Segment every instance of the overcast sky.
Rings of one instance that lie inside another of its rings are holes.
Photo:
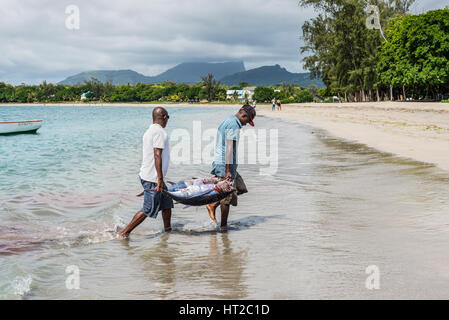
[[[0,81],[16,84],[25,83],[35,84],[44,81],[57,82],[70,75],[89,70],[105,69],[110,70],[131,69],[146,75],[156,75],[177,64],[189,61],[219,62],[224,61],[243,60],[247,69],[267,65],[279,64],[292,72],[303,72],[299,48],[302,23],[315,15],[312,9],[300,8],[296,0],[141,0],[0,0]],[[66,27],[67,18],[66,9],[68,5],[77,5],[80,13],[80,28],[71,30]],[[413,9],[417,13],[449,5],[448,0],[418,0]]]

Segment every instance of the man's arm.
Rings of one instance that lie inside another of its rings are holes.
[[[226,179],[231,180],[232,180],[232,175],[230,171],[230,164],[234,163],[233,162],[233,150],[235,141],[233,140],[226,140],[226,147],[225,162],[226,166],[225,170],[226,174]]]
[[[154,149],[154,158],[155,166],[157,174],[157,186],[156,191],[158,192],[162,192],[164,188],[163,174],[162,167],[162,153],[163,149],[155,148]]]

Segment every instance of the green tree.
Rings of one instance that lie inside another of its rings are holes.
[[[271,102],[275,95],[274,89],[270,87],[264,87],[260,86],[262,87],[256,87],[254,93],[253,99],[260,102]]]
[[[414,1],[408,0],[374,0],[369,3],[363,0],[300,0],[300,6],[313,6],[319,13],[317,17],[303,24],[303,38],[306,44],[301,49],[303,53],[312,53],[304,59],[304,67],[311,71],[312,77],[320,77],[330,91],[334,91],[338,95],[344,95],[346,99],[351,100],[364,101],[373,99],[377,80],[377,51],[383,40],[381,32],[375,29],[370,31],[366,25],[368,16],[366,8],[370,4],[376,5],[380,10],[380,23],[383,28],[395,14],[402,14],[408,10]]]
[[[238,93],[237,89],[234,89],[234,91],[232,95],[232,97],[233,101],[237,101],[239,97],[239,93]]]
[[[310,85],[308,89],[307,90],[315,96],[318,95],[319,89],[316,85]]]
[[[0,82],[0,102],[15,102],[15,89],[12,85],[3,83],[4,82]]]
[[[434,99],[441,99],[441,93],[449,93],[449,9],[443,9],[429,12],[419,15],[398,16],[391,21],[387,29],[387,41],[383,45],[379,53],[378,70],[379,77],[378,84],[386,89],[390,89],[390,97],[400,96],[404,99],[408,96],[416,97],[424,96]]]
[[[216,81],[213,74],[211,73],[206,76],[203,76],[202,79],[208,102],[209,101],[214,101],[216,97],[217,92],[220,86],[220,81]]]
[[[89,92],[88,97],[90,99],[95,100],[99,100],[100,98],[103,94],[103,86],[102,82],[97,79],[92,77],[90,80],[86,81],[84,86],[86,91],[84,92]]]
[[[307,90],[303,90],[296,94],[294,98],[295,102],[300,103],[313,102],[314,100],[314,95],[310,92]]]
[[[218,100],[221,101],[225,101],[227,97],[226,93],[226,89],[224,88],[218,88],[216,95]]]
[[[136,101],[138,97],[136,93],[136,88],[135,86],[127,85],[120,85],[115,87],[114,87],[112,91],[110,93],[110,97],[107,97],[110,101],[115,102],[127,102]],[[105,93],[104,88],[102,92],[102,97],[105,97]]]

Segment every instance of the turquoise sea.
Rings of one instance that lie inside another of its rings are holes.
[[[317,299],[449,298],[449,173],[430,165],[401,158],[333,137],[323,131],[303,125],[260,117],[256,117],[257,128],[276,129],[278,133],[278,169],[273,175],[260,174],[260,164],[241,165],[239,171],[247,183],[249,193],[239,198],[239,206],[231,209],[229,230],[221,233],[209,219],[205,208],[185,208],[176,204],[173,214],[173,232],[164,234],[160,215],[156,220],[148,219],[126,241],[114,240],[114,231],[126,225],[141,206],[142,199],[135,197],[141,190],[138,174],[140,168],[142,135],[151,123],[151,107],[80,107],[0,106],[0,121],[44,119],[43,127],[35,134],[0,136],[0,299]],[[214,107],[194,108],[169,107],[170,120],[166,130],[171,134],[175,129],[193,130],[193,121],[201,121],[202,130],[213,129],[238,109]],[[173,181],[195,176],[209,176],[210,163],[171,164],[167,179]],[[366,288],[367,268],[374,265],[380,272],[380,288],[371,290]],[[66,285],[74,265],[79,272],[79,290]]]

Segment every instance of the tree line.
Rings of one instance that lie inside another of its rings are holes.
[[[440,100],[449,95],[449,8],[431,11],[417,15],[410,14],[409,9],[415,0],[300,0],[300,5],[314,7],[319,13],[317,17],[306,22],[302,28],[305,45],[300,49],[304,53],[311,53],[304,60],[304,67],[311,71],[312,77],[320,77],[326,85],[328,95],[338,96],[342,101],[421,100]],[[367,24],[371,18],[379,22],[380,29],[368,29]],[[369,10],[369,5],[377,6],[379,15],[373,17]]]
[[[185,84],[178,84],[169,81],[159,84],[138,83],[134,85],[130,84],[113,85],[109,82],[104,83],[94,78],[90,80],[83,83],[85,84],[71,85],[52,84],[45,82],[38,85],[29,85],[23,84],[16,86],[4,83],[0,83],[0,102],[26,103],[77,102],[83,101],[88,102],[147,102],[160,101],[173,102],[196,101],[212,98],[225,100],[227,91],[223,88],[219,88],[213,92],[213,98],[209,95],[203,83],[191,85]]]
[[[74,85],[51,84],[45,81],[38,85],[29,85],[23,84],[16,86],[0,82],[0,103],[35,103],[92,102],[197,102],[205,100],[211,102],[215,101],[246,102],[251,101],[240,101],[237,92],[228,99],[227,90],[241,90],[249,85],[245,81],[236,86],[223,86],[219,81],[215,80],[213,74],[209,75],[202,77],[202,81],[195,84],[187,84],[168,81],[158,84],[138,83],[134,85],[130,84],[113,85],[109,82],[104,83],[94,78],[82,84]],[[311,102],[318,96],[319,90],[315,85],[306,88],[296,85],[284,83],[276,86],[255,87],[253,99],[259,102],[270,102],[274,99],[281,99],[284,103],[299,102]]]

